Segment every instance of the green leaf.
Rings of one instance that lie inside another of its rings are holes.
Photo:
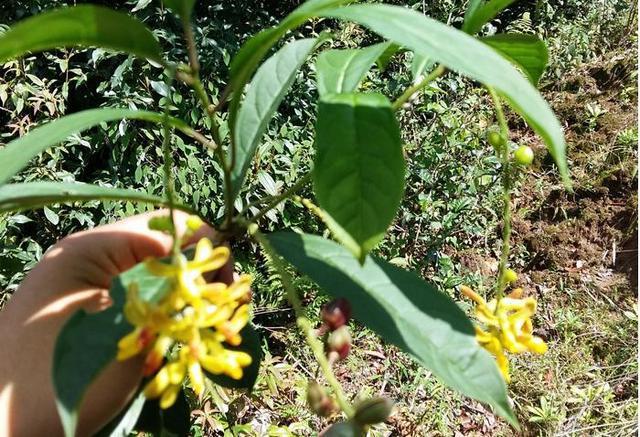
[[[529,81],[508,61],[492,48],[465,33],[423,15],[413,10],[397,6],[385,5],[355,5],[341,8],[322,13],[323,16],[354,21],[368,27],[382,36],[422,55],[430,57],[436,62],[493,88],[520,114],[543,139],[556,163],[566,186],[571,187],[565,153],[566,147],[562,128],[546,101]]]
[[[107,365],[115,359],[118,347],[116,343],[133,329],[122,313],[125,301],[126,291],[133,282],[138,284],[141,298],[150,301],[157,301],[168,291],[170,284],[166,279],[152,275],[146,268],[145,264],[141,263],[113,279],[110,289],[110,296],[113,301],[113,305],[101,312],[90,314],[83,311],[76,312],[63,327],[56,341],[53,360],[53,380],[56,402],[66,436],[74,436],[77,424],[78,410],[82,397],[91,383]]]
[[[57,203],[78,201],[103,200],[124,200],[137,201],[160,205],[165,203],[163,198],[134,190],[113,188],[81,183],[47,182],[30,182],[28,183],[8,184],[0,186],[0,213],[32,209]]]
[[[547,65],[548,59],[548,51],[545,43],[535,35],[519,34],[498,34],[481,38],[481,41],[492,47],[510,61],[523,70],[523,71],[536,86]]]
[[[345,422],[338,422],[331,425],[323,430],[319,435],[319,437],[358,437],[364,434],[362,429],[358,425],[350,421]]]
[[[274,113],[293,83],[297,72],[308,56],[324,38],[312,38],[293,41],[287,44],[272,56],[259,68],[248,89],[246,97],[240,109],[235,127],[235,137],[236,157],[232,173],[233,199],[238,194],[244,181],[247,171],[255,153],[257,147]]]
[[[0,150],[0,160],[3,164],[0,168],[0,184],[7,182],[10,178],[26,166],[31,159],[50,147],[63,141],[71,135],[82,131],[104,122],[122,119],[135,119],[161,123],[164,116],[158,113],[120,108],[102,108],[83,111],[62,117],[34,129],[18,139],[12,141]],[[169,124],[189,135],[193,135],[193,131],[185,122],[169,116]]]
[[[173,10],[177,14],[184,20],[189,20],[196,2],[196,0],[162,0],[166,6]]]
[[[497,16],[500,12],[510,5],[515,0],[472,0],[469,4],[466,12],[462,29],[465,32],[469,34],[475,34],[481,29],[483,25],[487,23]]]
[[[390,43],[383,53],[379,57],[376,61],[376,65],[380,71],[384,71],[389,64],[393,56],[404,51],[399,45],[394,43]]]
[[[422,54],[418,53],[414,53],[411,66],[412,77],[415,83],[423,74],[427,70],[431,68],[434,64],[433,60],[426,56]]]
[[[96,434],[96,437],[125,437],[130,435],[134,428],[143,409],[146,399],[143,393],[140,392],[118,416],[110,422]]]
[[[260,62],[281,37],[285,35],[288,31],[296,28],[301,25],[308,19],[320,13],[354,0],[308,0],[293,11],[276,27],[263,30],[246,41],[232,60],[230,65],[231,83],[234,94],[229,106],[229,125],[234,127],[244,88],[255,71]]]
[[[251,391],[258,377],[262,354],[260,343],[260,336],[252,325],[248,324],[239,332],[243,342],[237,347],[225,345],[225,347],[232,350],[247,352],[252,357],[252,361],[250,365],[243,369],[243,377],[239,380],[235,380],[225,375],[218,375],[212,374],[203,369],[206,375],[216,384],[226,388],[243,389],[247,389]]]
[[[21,21],[0,36],[0,63],[23,56],[27,53],[66,47],[100,47],[128,53],[164,64],[160,46],[149,29],[136,19],[125,13],[115,11],[105,7],[93,5],[82,5],[49,11]]]
[[[334,297],[344,297],[352,303],[354,317],[381,336],[384,340],[397,346],[433,372],[442,382],[468,396],[491,405],[496,411],[516,427],[517,421],[509,405],[505,384],[493,357],[477,344],[473,326],[462,310],[449,297],[415,275],[377,258],[368,256],[362,266],[341,245],[317,236],[296,234],[291,232],[278,232],[268,236],[268,240],[277,252],[300,271],[315,281],[325,292]]]
[[[346,93],[355,91],[359,84],[371,67],[385,52],[392,44],[388,42],[373,45],[362,49],[328,50],[321,53],[318,57],[316,63],[316,68],[318,92],[321,97],[328,94],[337,93]]]
[[[388,99],[380,94],[362,94],[330,94],[320,101],[316,130],[316,152],[313,175],[314,188],[319,204],[355,242],[357,246],[347,245],[357,258],[362,259],[384,236],[398,209],[403,195],[405,167],[399,128]]]

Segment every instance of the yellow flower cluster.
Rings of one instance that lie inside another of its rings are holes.
[[[236,380],[242,378],[243,368],[251,364],[251,356],[246,353],[225,348],[224,343],[236,347],[243,342],[239,332],[248,324],[251,276],[243,275],[230,285],[222,283],[206,283],[203,273],[219,269],[229,260],[229,249],[225,247],[214,248],[209,239],[203,238],[197,243],[193,260],[188,261],[182,254],[170,264],[163,263],[156,259],[145,260],[147,269],[155,275],[168,278],[172,284],[172,288],[159,303],[146,302],[140,298],[137,285],[129,288],[124,311],[125,316],[136,328],[119,341],[117,360],[125,360],[141,353],[145,353],[144,375],[150,376],[157,372],[143,390],[147,398],[160,398],[160,407],[167,408],[175,402],[183,381],[188,375],[190,384],[196,394],[200,395],[204,389],[203,368],[213,374],[224,374]],[[166,354],[174,344],[179,349],[169,361],[161,368]]]
[[[547,346],[541,338],[533,335],[533,326],[531,318],[536,312],[537,303],[534,298],[522,298],[522,289],[515,289],[507,296],[500,299],[493,299],[487,303],[484,299],[467,286],[460,286],[461,292],[477,304],[475,314],[479,322],[483,323],[485,330],[476,325],[476,337],[481,346],[482,346],[496,357],[498,366],[506,382],[510,382],[509,365],[505,350],[512,353],[532,352],[542,354],[547,351]]]

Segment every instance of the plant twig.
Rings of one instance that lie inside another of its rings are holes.
[[[165,99],[165,104],[162,123],[163,127],[163,143],[162,141],[163,161],[164,185],[167,205],[169,206],[171,226],[172,238],[172,255],[175,259],[180,253],[180,245],[175,224],[174,214],[175,210],[175,189],[172,171],[173,165],[173,160],[171,146],[171,127],[169,123],[169,99]],[[175,70],[170,69],[170,75],[167,86],[170,89],[175,76]]]
[[[275,207],[281,202],[285,200],[302,188],[310,181],[312,173],[308,172],[298,180],[290,187],[281,194],[274,196],[269,196],[258,200],[247,205],[239,215],[242,216],[248,212],[250,207],[267,202],[268,204],[247,221],[254,223]]]
[[[221,229],[227,229],[231,226],[231,222],[233,217],[233,205],[231,181],[231,168],[226,159],[223,151],[221,147],[221,140],[219,126],[215,117],[215,111],[210,110],[211,103],[202,83],[199,74],[199,64],[197,50],[191,25],[189,21],[183,20],[184,35],[188,49],[191,74],[188,81],[194,90],[202,106],[204,111],[207,115],[211,126],[211,134],[214,141],[218,146],[214,150],[217,159],[223,170],[224,184],[225,188],[224,192],[225,202],[225,222]]]
[[[503,297],[506,284],[505,276],[506,268],[509,256],[510,246],[511,224],[511,191],[512,187],[511,172],[511,168],[509,160],[509,147],[508,143],[509,135],[509,130],[500,99],[495,90],[491,87],[487,87],[495,106],[498,123],[500,128],[500,132],[505,142],[501,150],[498,151],[502,167],[502,182],[503,216],[502,243],[499,265],[498,279],[496,287],[497,298]]]
[[[265,254],[280,277],[283,286],[287,294],[288,299],[292,306],[297,316],[297,324],[304,334],[306,341],[313,353],[325,378],[335,394],[336,400],[344,413],[351,419],[355,411],[345,395],[341,385],[333,373],[331,366],[325,354],[324,348],[322,344],[318,339],[309,320],[304,316],[301,302],[298,296],[290,274],[286,269],[284,262],[272,247],[270,243],[258,229],[257,225],[253,224],[249,226],[249,232],[257,242],[261,245]]]
[[[445,73],[446,69],[443,65],[440,65],[435,69],[421,81],[407,88],[401,96],[393,102],[392,109],[395,111],[399,110],[403,104],[407,102],[414,94]]]

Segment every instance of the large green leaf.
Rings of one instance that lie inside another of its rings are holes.
[[[293,11],[276,27],[263,30],[246,41],[232,60],[230,67],[231,79],[230,79],[234,94],[229,106],[229,125],[234,127],[237,114],[244,88],[255,71],[258,65],[268,52],[286,32],[298,27],[308,19],[320,13],[353,0],[308,0]]]
[[[125,13],[115,11],[105,7],[93,5],[83,5],[52,10],[21,21],[0,36],[0,63],[23,56],[29,52],[36,52],[65,47],[87,47],[96,46],[129,53],[163,63],[160,46],[149,29],[136,19]]]
[[[557,165],[566,186],[570,187],[570,182],[565,153],[566,147],[562,128],[549,106],[532,84],[508,61],[495,50],[463,32],[427,17],[411,9],[388,5],[356,5],[335,9],[321,14],[325,16],[358,22],[383,36],[420,54],[429,57],[449,68],[491,87],[495,88],[544,140]]]
[[[243,102],[239,112],[235,128],[235,138],[236,156],[231,178],[234,198],[239,192],[256,149],[273,115],[294,81],[297,71],[312,51],[323,38],[295,40],[287,44],[260,66],[249,86],[246,97]]]
[[[481,29],[483,25],[487,23],[499,14],[504,9],[516,0],[471,0],[467,9],[462,29],[465,32],[469,34],[475,34]]]
[[[509,60],[522,69],[534,85],[537,84],[545,69],[548,61],[548,51],[545,43],[535,35],[519,34],[497,34],[492,36],[481,38],[481,41],[491,46]]]
[[[426,56],[422,54],[418,53],[414,53],[411,66],[412,77],[414,81],[418,81],[425,71],[431,68],[434,64],[433,60]]]
[[[334,94],[323,97],[319,104],[316,132],[316,152],[313,175],[314,188],[319,204],[355,242],[356,246],[346,244],[357,258],[361,259],[381,240],[396,214],[403,196],[405,167],[399,128],[388,99],[381,94]]]
[[[362,266],[341,245],[317,236],[296,234],[291,232],[278,232],[267,236],[274,249],[289,262],[320,285],[325,292],[334,297],[344,297],[351,302],[355,318],[373,330],[386,341],[396,345],[430,370],[444,383],[468,396],[491,405],[497,413],[517,426],[517,421],[509,405],[505,384],[494,360],[477,342],[472,324],[459,307],[449,297],[415,275],[390,264],[380,259],[368,256]]]
[[[2,165],[0,169],[0,184],[7,182],[10,178],[26,166],[31,159],[48,148],[61,142],[71,135],[87,129],[104,122],[122,119],[136,119],[160,123],[164,116],[158,113],[120,108],[102,108],[83,111],[62,117],[32,130],[20,138],[13,141],[0,150],[0,161]],[[182,131],[188,135],[192,135],[193,131],[186,123],[173,117],[169,117],[169,123],[174,127]]]
[[[104,200],[124,200],[144,202],[160,205],[165,203],[163,198],[138,191],[127,189],[122,189],[79,183],[49,182],[31,182],[29,183],[8,184],[0,186],[0,213],[17,211],[36,208],[52,204],[75,201]]]
[[[355,91],[359,84],[371,67],[385,52],[392,44],[388,42],[384,42],[361,49],[331,50],[323,51],[318,57],[316,63],[317,84],[319,95],[322,96],[333,93],[346,93]]]
[[[66,436],[70,437],[75,435],[80,402],[89,385],[109,363],[115,359],[118,349],[117,344],[119,340],[133,329],[122,313],[125,301],[126,290],[133,283],[137,283],[142,298],[149,301],[156,301],[168,291],[170,285],[166,278],[154,276],[147,270],[144,264],[138,265],[113,279],[110,290],[113,305],[103,311],[92,314],[81,311],[76,312],[63,327],[56,341],[53,360],[53,381],[56,398],[56,402]]]

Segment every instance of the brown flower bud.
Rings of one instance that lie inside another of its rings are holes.
[[[342,326],[329,334],[327,341],[327,343],[329,354],[334,353],[337,355],[338,359],[343,360],[347,356],[350,351],[351,345],[351,336],[349,330],[347,326]]]
[[[308,382],[307,393],[307,401],[311,410],[318,415],[322,417],[327,417],[336,411],[336,406],[334,401],[327,395],[326,390],[315,381],[311,380]]]
[[[390,414],[394,403],[389,399],[378,397],[380,398],[373,398],[362,401],[356,407],[356,411],[353,420],[360,425],[369,425],[384,422]]]
[[[333,300],[323,307],[321,312],[321,316],[324,322],[332,331],[337,329],[346,324],[351,317],[351,307],[348,301],[344,298],[338,298]]]

